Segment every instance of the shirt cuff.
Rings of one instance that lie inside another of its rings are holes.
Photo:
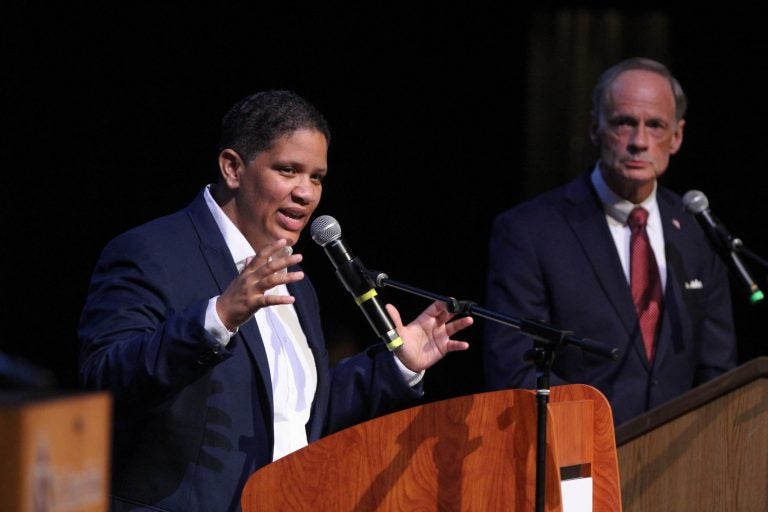
[[[416,386],[422,379],[425,373],[425,369],[419,372],[414,372],[406,367],[400,360],[398,357],[393,355],[393,356],[402,376],[410,387]]]
[[[206,310],[204,327],[206,331],[225,347],[228,344],[232,336],[236,334],[238,329],[236,327],[235,331],[230,331],[225,327],[216,310],[218,295],[209,300]]]

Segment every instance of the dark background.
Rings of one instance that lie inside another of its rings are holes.
[[[538,155],[563,153],[568,142],[556,135],[532,152],[527,144],[526,120],[533,112],[526,99],[537,84],[529,79],[533,16],[566,8],[555,5],[542,8],[372,7],[331,10],[319,3],[316,7],[181,9],[162,5],[149,8],[87,7],[30,8],[23,3],[2,15],[2,135],[3,293],[1,350],[16,368],[28,366],[49,375],[59,388],[76,386],[77,324],[92,269],[105,242],[123,230],[186,206],[205,184],[214,180],[218,123],[230,105],[247,94],[269,88],[291,88],[314,103],[328,117],[333,133],[327,183],[318,212],[338,218],[351,249],[371,268],[382,270],[395,279],[430,291],[483,303],[488,236],[493,216],[538,192],[529,165]],[[758,255],[768,257],[768,237],[763,223],[768,213],[765,80],[768,40],[761,16],[751,12],[696,13],[654,8],[669,21],[665,58],[687,91],[691,103],[683,148],[663,180],[679,194],[694,188],[705,192],[716,215]],[[359,340],[372,342],[371,331],[349,295],[340,287],[322,250],[306,236],[298,245],[323,306],[329,341],[340,357]],[[473,344],[468,353],[452,354],[429,372],[427,389],[432,399],[481,390],[481,320],[463,336]],[[739,282],[734,280],[733,296],[742,362],[768,352],[762,325],[768,311],[765,302],[751,307]],[[385,300],[395,302],[408,320],[429,302],[390,288],[379,291]],[[767,290],[766,269],[750,263],[755,278]],[[631,44],[618,57],[635,56]],[[551,133],[563,131],[554,121]]]

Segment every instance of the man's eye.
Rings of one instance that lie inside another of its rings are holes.
[[[636,123],[633,119],[629,118],[619,118],[614,120],[612,124],[615,126],[619,127],[634,126],[637,124]]]

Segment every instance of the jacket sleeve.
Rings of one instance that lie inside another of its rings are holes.
[[[161,402],[231,355],[203,328],[205,311],[209,297],[179,297],[179,287],[169,275],[167,256],[144,242],[144,238],[132,231],[113,240],[104,250],[94,271],[79,326],[80,354],[80,382],[87,388],[111,390],[116,400],[124,405],[141,403],[145,406]]]
[[[411,389],[394,361],[394,355],[386,349],[383,343],[377,343],[361,353],[340,362],[331,372],[331,394],[325,431],[328,434],[364,421],[418,404],[423,395],[423,388],[421,383]]]

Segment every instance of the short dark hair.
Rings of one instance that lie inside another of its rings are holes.
[[[276,140],[284,135],[303,129],[315,130],[324,134],[326,141],[330,143],[330,130],[327,122],[320,112],[306,100],[293,92],[285,90],[269,90],[255,93],[244,98],[233,105],[223,118],[218,152],[228,148],[235,150],[246,163],[257,154],[270,148]]]
[[[634,57],[620,62],[609,68],[601,74],[593,91],[592,98],[592,110],[593,116],[598,117],[602,114],[602,110],[606,99],[607,92],[613,82],[621,73],[631,70],[647,70],[658,74],[667,79],[671,87],[675,101],[675,116],[678,121],[684,117],[687,107],[687,98],[679,82],[665,65],[657,61],[651,59],[640,57]]]

